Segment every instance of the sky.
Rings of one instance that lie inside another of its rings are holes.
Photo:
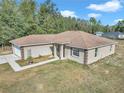
[[[89,20],[90,17],[94,17],[98,20],[101,20],[102,24],[105,25],[110,24],[108,25],[113,25],[117,23],[119,21],[123,19],[124,19],[124,0],[51,0],[58,6],[56,7],[60,9],[59,10],[64,17],[70,17],[68,16],[84,19]],[[39,4],[44,2],[46,0],[37,0],[37,1]]]

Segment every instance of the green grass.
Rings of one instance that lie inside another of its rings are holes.
[[[104,59],[94,64],[86,66],[77,63],[69,60],[59,61],[58,61],[48,64],[29,69],[21,72],[16,73],[10,68],[8,64],[0,65],[0,93],[124,93],[124,51],[123,49],[124,47],[120,45],[123,44],[124,46],[124,42],[122,41],[118,41],[120,42],[116,52],[117,53]]]

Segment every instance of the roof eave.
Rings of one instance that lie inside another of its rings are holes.
[[[68,45],[66,46],[73,47],[81,49],[88,50],[96,48],[105,47],[103,46],[114,45],[118,43],[116,41],[115,43],[111,43],[102,45],[91,47],[87,48],[89,47],[86,47],[85,48],[74,46]]]
[[[17,46],[20,47],[24,47],[35,46],[42,45],[53,44],[52,42],[50,43],[41,43],[33,44],[29,44],[21,45],[13,43],[12,44]]]
[[[110,45],[115,45],[117,43],[109,43],[111,44],[106,44],[93,47],[89,48],[84,48],[88,50],[96,48],[104,47]]]

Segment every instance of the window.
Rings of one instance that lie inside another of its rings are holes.
[[[98,48],[95,48],[95,57],[97,57],[98,53]]]
[[[112,44],[110,47],[110,53],[112,50]]]
[[[79,56],[79,49],[75,48],[70,49],[72,50],[72,51],[71,55],[78,56]]]

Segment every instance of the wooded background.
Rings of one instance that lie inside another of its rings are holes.
[[[48,34],[59,33],[68,30],[79,30],[87,32],[94,34],[97,31],[107,32],[114,31],[118,31],[123,32],[124,30],[124,19],[123,21],[119,21],[116,25],[111,26],[107,25],[106,26],[102,25],[101,21],[94,18],[93,17],[88,20],[85,20],[76,18],[68,17],[64,17],[60,14],[59,10],[56,5],[51,0],[47,0],[43,3],[39,5],[37,3],[35,0],[18,0],[18,2],[15,0],[0,0],[0,46],[8,45],[9,43],[7,42],[13,39],[32,34]]]

